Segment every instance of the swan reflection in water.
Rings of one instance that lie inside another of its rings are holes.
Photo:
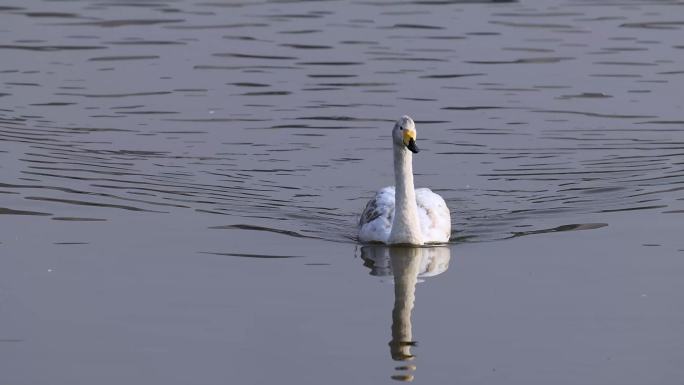
[[[361,247],[361,256],[365,266],[371,269],[370,274],[376,276],[393,276],[395,297],[392,315],[392,338],[389,343],[391,358],[396,361],[412,361],[415,357],[411,352],[411,348],[417,344],[413,339],[412,334],[411,314],[414,306],[416,283],[422,282],[422,278],[432,277],[440,274],[448,269],[450,257],[450,249],[446,247],[392,247],[375,245]],[[412,372],[416,369],[415,365],[406,365],[395,368],[400,371],[391,378],[401,381],[412,381],[414,377]]]

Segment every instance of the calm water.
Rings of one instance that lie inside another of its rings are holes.
[[[0,382],[11,384],[143,384],[390,383],[407,379],[426,384],[674,384],[684,378],[684,241],[681,236],[684,207],[684,3],[676,1],[308,1],[304,2],[134,1],[8,1],[0,4]],[[354,242],[358,215],[374,191],[393,182],[389,136],[394,120],[405,113],[416,119],[421,153],[414,157],[417,186],[429,186],[445,198],[454,218],[452,244],[440,248],[411,250],[361,247]]]

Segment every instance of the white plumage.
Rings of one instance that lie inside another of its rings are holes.
[[[359,241],[364,243],[379,242],[387,244],[392,227],[395,207],[395,186],[388,186],[378,191],[374,197],[367,204],[361,216],[359,224]],[[443,243],[448,242],[451,233],[450,218],[450,213],[443,198],[427,188],[420,188],[415,190],[418,213],[418,220],[424,243]]]
[[[393,132],[395,180],[397,187],[393,186],[385,187],[377,192],[373,199],[368,202],[360,218],[358,238],[362,243],[378,242],[386,244],[404,244],[421,245],[427,243],[444,243],[448,241],[451,233],[450,213],[443,198],[427,188],[414,189],[412,166],[412,153],[418,152],[415,142],[416,135],[415,125],[409,116],[404,116],[395,125]]]

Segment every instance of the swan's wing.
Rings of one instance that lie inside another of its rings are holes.
[[[395,206],[395,191],[394,187],[385,187],[377,192],[375,196],[368,202],[359,220],[359,232],[358,237],[360,242],[379,242],[386,243],[391,230]]]
[[[427,188],[420,188],[415,190],[420,224],[425,243],[440,243],[447,242],[451,234],[451,228],[450,213],[443,198]]]

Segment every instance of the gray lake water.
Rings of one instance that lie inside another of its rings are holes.
[[[432,1],[69,1],[5,0],[0,5],[0,384],[376,384],[410,380],[425,384],[680,384],[684,375],[684,109],[684,3],[672,0]],[[393,183],[389,135],[394,121],[405,113],[416,119],[420,152],[414,159],[417,187],[428,186],[445,198],[453,218],[452,243],[438,248],[394,249],[358,245],[355,239],[358,215],[375,190]]]

